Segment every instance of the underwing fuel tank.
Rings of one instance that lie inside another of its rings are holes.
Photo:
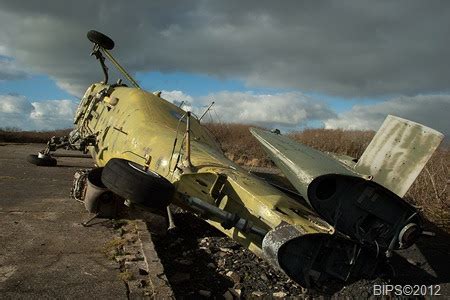
[[[422,231],[422,222],[415,208],[410,205],[399,196],[378,182],[372,180],[375,174],[360,174],[354,167],[355,163],[344,163],[332,156],[299,143],[285,136],[273,132],[252,128],[250,131],[261,144],[266,152],[298,191],[316,212],[339,231],[355,239],[362,244],[372,245],[381,250],[389,250],[405,248],[413,244]],[[424,157],[429,157],[438,144],[439,138],[432,136],[427,149],[422,149],[417,152]],[[420,147],[420,145],[411,145],[411,147]],[[434,147],[429,147],[430,142]],[[426,162],[427,158],[421,160]],[[407,136],[403,131],[403,136]]]

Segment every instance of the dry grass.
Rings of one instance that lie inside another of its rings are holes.
[[[103,247],[101,251],[106,257],[112,260],[113,260],[117,257],[124,254],[123,251],[123,246],[128,243],[127,242],[126,240],[120,237],[115,237],[103,245]]]
[[[267,166],[271,166],[273,165],[268,157],[263,150],[259,143],[251,134],[249,130],[251,126],[242,124],[229,124],[207,123],[206,126],[219,141],[226,156],[237,163],[242,165]]]
[[[420,174],[404,198],[409,202],[418,207],[426,217],[440,227],[445,228],[450,232],[450,200],[447,187],[450,180],[449,169],[450,148],[448,147],[441,146],[436,151],[426,165],[424,169]]]
[[[126,269],[127,270],[122,271],[118,274],[118,278],[123,281],[127,282],[132,280],[134,279],[134,275],[133,274],[130,270]]]
[[[226,156],[232,160],[242,165],[251,166],[267,167],[274,166],[259,144],[249,131],[250,125],[238,124],[224,124],[210,123],[205,125],[218,139]],[[367,146],[375,133],[374,131],[347,131],[341,130],[307,129],[300,132],[293,132],[287,135],[304,144],[319,150],[348,155],[354,157],[359,157]]]
[[[51,131],[20,131],[16,129],[10,129],[6,128],[4,129],[0,128],[0,142],[17,143],[46,143],[51,137],[56,136],[61,136],[68,135],[71,129],[67,129]]]
[[[375,133],[374,131],[355,131],[357,130],[348,131],[337,129],[332,130],[316,129],[307,129],[301,132],[296,132],[289,134],[290,137],[302,143],[318,150],[331,152],[344,155],[348,155],[352,157],[360,157],[372,139]]]
[[[447,183],[450,178],[448,173],[450,153],[450,147],[441,145],[435,153],[408,192],[405,199],[419,208],[428,219],[443,228],[450,229],[450,201],[447,189]],[[259,144],[249,131],[249,125],[239,124],[222,124],[213,123],[205,125],[215,135],[221,144],[222,149],[227,157],[241,165],[263,167],[274,166]],[[308,129],[301,132],[296,132],[289,134],[292,138],[321,151],[326,151],[358,157],[362,154],[374,135],[374,131],[355,131],[312,129]],[[45,143],[50,137],[55,136],[67,135],[70,130],[61,130],[50,132],[25,132],[5,130],[0,130],[0,142]]]

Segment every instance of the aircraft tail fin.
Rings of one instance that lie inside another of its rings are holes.
[[[392,191],[402,198],[406,193],[436,149],[444,138],[443,134],[435,130],[420,124],[396,116],[388,115],[378,131],[361,157],[355,167],[356,172],[373,176],[373,180]]]

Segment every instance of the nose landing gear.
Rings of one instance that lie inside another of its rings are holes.
[[[56,166],[57,164],[57,160],[49,155],[42,152],[39,152],[37,155],[31,154],[27,157],[27,161],[35,165],[40,166]]]

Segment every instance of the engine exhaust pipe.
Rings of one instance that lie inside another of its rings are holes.
[[[337,235],[331,235],[319,233],[309,234],[299,226],[284,223],[267,233],[263,240],[262,249],[264,254],[271,264],[280,269],[292,279],[301,285],[306,288],[314,288],[326,292],[333,292],[340,289],[351,278],[361,278],[373,275],[380,260],[377,257],[371,250],[363,248],[358,244]]]
[[[112,217],[116,216],[118,208],[116,196],[103,184],[101,180],[101,175],[103,170],[103,166],[102,168],[96,168],[90,171],[87,178],[86,192],[84,202],[85,207],[88,212],[97,214],[98,217]]]

